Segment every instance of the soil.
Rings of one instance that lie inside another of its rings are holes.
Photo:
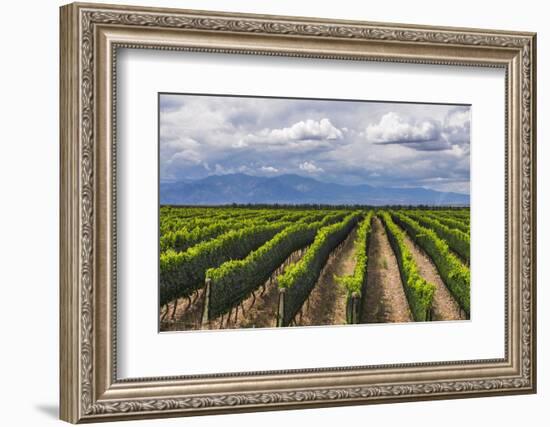
[[[304,255],[307,248],[303,248],[291,254],[279,268],[275,271],[267,282],[248,297],[239,307],[232,310],[226,318],[222,326],[224,329],[231,328],[255,328],[276,327],[277,312],[278,308],[279,296],[277,277],[281,274],[291,265],[299,261]],[[214,328],[220,328],[221,322],[214,326]]]
[[[367,284],[364,293],[364,299],[361,316],[361,323],[382,323],[409,322],[413,320],[403,287],[396,258],[391,247],[385,230],[379,218],[374,216],[368,249],[367,270]]]
[[[346,324],[346,311],[347,293],[345,289],[336,282],[334,275],[341,276],[353,274],[356,264],[354,243],[357,232],[357,226],[347,237],[331,254],[328,260],[308,298],[304,304],[300,313],[298,313],[293,325],[298,326],[331,325],[342,325]]]
[[[432,321],[457,320],[463,320],[467,319],[467,315],[460,307],[442,280],[435,266],[429,256],[406,235],[405,243],[411,252],[414,259],[419,269],[421,276],[426,280],[436,286],[433,302],[432,317]]]
[[[277,276],[283,273],[288,266],[298,261],[303,255],[307,248],[303,248],[291,254],[279,268],[274,271],[270,279],[262,286],[256,290],[245,300],[230,312],[213,320],[209,325],[201,325],[202,312],[204,303],[204,290],[200,289],[196,294],[191,297],[191,301],[187,298],[180,298],[177,302],[176,313],[173,317],[174,301],[161,309],[160,320],[160,331],[175,331],[209,329],[257,328],[264,327],[275,327],[278,307],[278,289]]]
[[[175,302],[173,301],[161,309],[160,320],[160,331],[171,331],[194,330],[200,329],[202,312],[204,301],[204,289],[199,289],[189,298],[180,298]],[[174,303],[176,303],[176,311],[174,316]]]

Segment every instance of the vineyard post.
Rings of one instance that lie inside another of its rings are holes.
[[[432,321],[433,315],[433,310],[432,306],[431,306],[427,308],[426,319],[426,321]]]
[[[359,307],[360,297],[358,293],[353,291],[352,295],[351,310],[351,324],[355,324],[359,323]]]
[[[209,318],[209,304],[211,288],[211,280],[212,279],[208,278],[205,281],[205,291],[204,304],[202,314],[201,324],[201,328],[205,328],[208,324],[210,319]]]
[[[279,298],[278,302],[277,319],[277,327],[281,327],[284,326],[285,301],[286,289],[287,288],[281,288],[283,289],[279,289]]]

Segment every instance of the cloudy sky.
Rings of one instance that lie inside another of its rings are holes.
[[[260,176],[272,176],[290,173],[311,177],[323,181],[344,184],[365,184],[396,187],[422,187],[443,191],[451,191],[470,194],[470,107],[465,106],[371,102],[282,99],[160,94],[160,169],[161,181],[171,181],[203,178],[212,175],[239,173]]]

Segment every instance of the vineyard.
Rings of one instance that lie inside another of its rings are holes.
[[[409,209],[399,208],[393,209],[301,207],[186,207],[162,206],[160,210],[160,331],[182,330],[330,325],[470,319],[470,213],[468,208]]]

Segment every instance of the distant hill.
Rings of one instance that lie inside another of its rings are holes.
[[[187,180],[160,184],[160,204],[195,205],[253,204],[323,204],[336,205],[349,204],[384,205],[470,205],[470,195],[448,192],[442,192],[421,188],[400,188],[378,187],[367,185],[345,185],[321,182],[311,178],[289,174],[270,177],[260,177],[243,174],[230,174],[226,175],[214,175],[195,181]]]

